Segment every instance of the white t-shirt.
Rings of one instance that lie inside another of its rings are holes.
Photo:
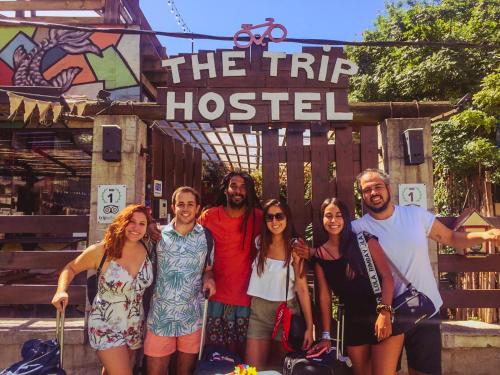
[[[386,255],[417,290],[421,291],[429,297],[438,311],[443,302],[434,276],[430,262],[427,237],[436,217],[423,208],[412,206],[396,206],[394,213],[388,218],[384,220],[378,220],[367,214],[351,223],[354,233],[365,231],[376,236]],[[394,296],[398,296],[405,291],[406,285],[394,271],[392,273],[395,283]]]

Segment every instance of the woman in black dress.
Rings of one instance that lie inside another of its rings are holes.
[[[345,309],[345,343],[349,357],[353,364],[354,375],[383,375],[395,373],[403,342],[403,335],[392,336],[391,316],[392,312],[391,304],[394,284],[390,269],[382,249],[375,237],[365,233],[365,238],[382,286],[381,305],[377,303],[358,244],[356,235],[352,232],[349,213],[345,205],[336,198],[327,198],[321,206],[323,226],[329,237],[323,245],[316,249],[313,259],[315,273],[319,289],[319,298],[322,328],[322,340],[310,350],[316,352],[330,348],[331,292],[338,296]]]

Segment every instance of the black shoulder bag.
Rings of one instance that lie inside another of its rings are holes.
[[[423,320],[428,319],[435,311],[435,307],[431,300],[423,293],[417,290],[402,274],[390,259],[386,255],[386,258],[394,270],[406,285],[407,289],[401,294],[393,299],[392,304],[393,311],[392,320],[392,334],[396,335],[407,332],[413,328]],[[371,256],[364,234],[361,232],[357,234],[357,239],[368,274],[378,305],[381,303],[381,286],[372,257]]]
[[[300,312],[299,314],[291,314],[290,328],[288,336],[288,342],[289,346],[295,350],[300,350],[302,346],[306,329],[306,324],[305,319],[303,315],[302,310],[298,296],[296,296],[296,303],[298,304]],[[289,264],[287,268],[286,288],[286,292],[285,303],[288,303],[288,295],[290,276],[290,270],[291,264]]]

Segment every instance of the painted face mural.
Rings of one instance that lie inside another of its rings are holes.
[[[107,33],[51,29],[35,27],[17,27],[1,26],[0,31],[0,85],[13,86],[29,86],[60,87],[67,95],[83,95],[89,98],[95,98],[98,92],[103,89],[111,92],[111,99],[140,99],[140,58],[139,37],[135,35],[105,34]]]

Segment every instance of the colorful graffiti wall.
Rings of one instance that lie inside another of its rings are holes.
[[[111,98],[115,100],[140,100],[140,37],[136,35],[110,34],[106,33],[51,29],[35,27],[9,27],[1,26],[0,31],[0,86],[46,86],[61,87],[65,95],[84,95],[90,98],[95,98],[100,89],[105,89],[111,93]]]

